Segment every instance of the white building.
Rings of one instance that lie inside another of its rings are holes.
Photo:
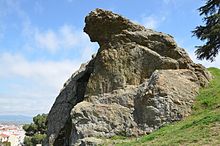
[[[11,144],[11,146],[22,146],[23,141],[25,136],[25,132],[22,128],[22,126],[10,125],[0,125],[0,142],[10,142]]]
[[[0,133],[0,142],[8,142],[9,139],[9,135],[7,135],[2,133],[1,135]]]

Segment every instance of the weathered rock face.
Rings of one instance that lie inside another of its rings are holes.
[[[151,131],[155,129],[160,127],[161,125],[175,121],[180,120],[184,117],[190,114],[191,110],[191,105],[192,107],[194,97],[197,95],[199,88],[198,84],[196,83],[198,80],[197,76],[191,71],[186,69],[179,70],[163,70],[155,71],[152,75],[147,84],[143,84],[142,90],[137,95],[134,101],[134,108],[135,106],[134,115],[134,119],[144,131],[150,130]]]
[[[151,132],[164,124],[179,120],[190,114],[193,101],[198,92],[199,88],[207,85],[211,77],[208,71],[202,65],[194,64],[185,51],[177,46],[172,36],[145,28],[139,25],[135,24],[119,15],[101,9],[97,9],[89,14],[85,19],[86,25],[84,30],[90,37],[91,41],[99,43],[100,47],[95,57],[90,61],[84,65],[65,83],[64,87],[55,102],[48,116],[48,137],[47,144],[56,146],[67,145],[89,145],[94,141],[94,143],[101,143],[94,137],[110,137],[115,135],[136,136]]]

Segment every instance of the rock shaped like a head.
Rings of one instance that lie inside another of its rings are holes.
[[[125,30],[133,31],[142,30],[145,28],[139,25],[135,25],[127,19],[119,15],[106,10],[101,9],[97,9],[91,12],[90,12],[88,16],[86,16],[85,21],[86,24],[84,28],[84,32],[86,32],[89,36],[92,42],[97,42],[110,40],[108,39],[112,37],[110,36],[113,34],[118,34]]]
[[[99,42],[100,48],[94,60],[94,72],[92,73],[87,85],[86,95],[94,95],[106,93],[110,92],[114,90],[123,88],[128,85],[138,85],[150,77],[153,72],[158,69],[172,69],[187,68],[191,66],[192,62],[185,51],[177,46],[172,36],[159,32],[148,29],[136,24],[129,20],[121,16],[110,11],[99,9],[97,9],[89,13],[89,14],[85,19],[85,24],[84,31],[89,35],[91,42]]]

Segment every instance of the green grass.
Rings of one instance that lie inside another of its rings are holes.
[[[193,107],[193,111],[191,116],[189,116],[181,121],[173,123],[163,127],[152,133],[135,139],[129,139],[125,142],[119,140],[117,143],[117,139],[114,138],[114,145],[121,146],[142,146],[140,145],[147,146],[177,146],[181,145],[186,146],[190,145],[194,146],[207,145],[215,146],[220,146],[220,69],[214,68],[207,69],[211,72],[214,77],[210,84],[207,88],[201,89],[199,94],[196,99],[195,103]]]

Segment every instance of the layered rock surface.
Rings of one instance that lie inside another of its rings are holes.
[[[84,30],[89,36],[92,42],[98,42],[100,47],[95,57],[86,64],[82,65],[80,69],[66,82],[49,113],[48,118],[48,129],[47,133],[48,137],[47,144],[56,146],[67,145],[87,145],[86,139],[95,139],[95,137],[110,137],[115,135],[136,136],[151,132],[164,124],[179,120],[190,114],[192,105],[200,87],[206,86],[211,78],[209,73],[202,65],[194,64],[183,48],[179,48],[171,36],[160,32],[156,32],[150,29],[147,29],[142,26],[135,24],[119,15],[101,9],[97,9],[89,14],[85,20],[86,24]]]

